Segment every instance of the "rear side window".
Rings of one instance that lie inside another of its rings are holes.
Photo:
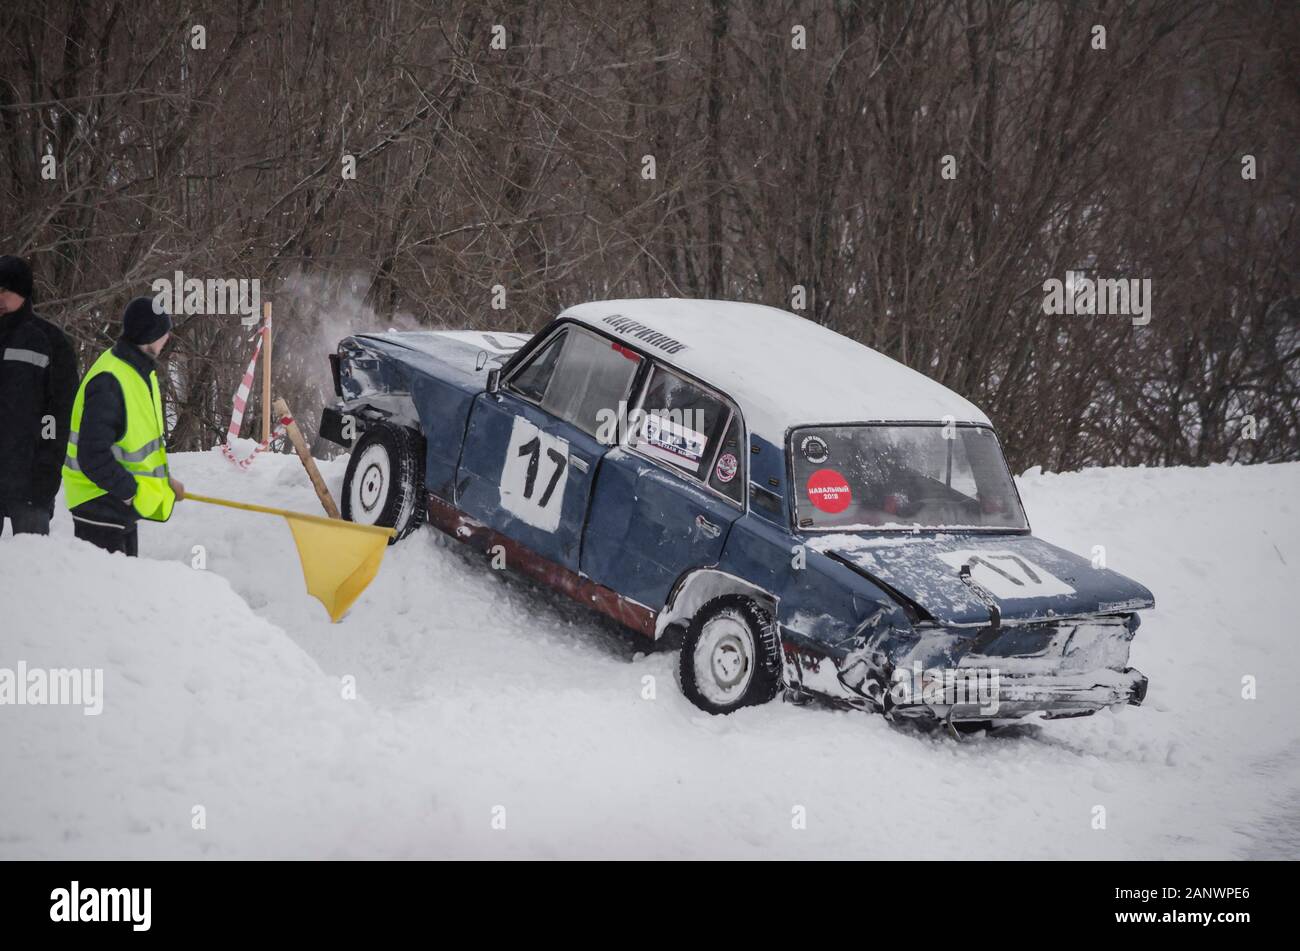
[[[640,357],[602,337],[576,328],[567,328],[545,345],[509,382],[510,388],[545,411],[576,426],[591,435],[595,435],[603,415],[617,413],[621,402],[627,399],[631,384],[640,363]]]
[[[631,445],[637,452],[667,464],[709,486],[738,503],[743,498],[743,454],[739,452],[740,422],[728,401],[670,370],[655,366],[639,408],[638,418],[631,434]]]
[[[740,418],[733,414],[730,424],[721,442],[709,476],[709,484],[713,489],[739,503],[743,497],[743,477],[742,468],[744,456],[740,449]]]

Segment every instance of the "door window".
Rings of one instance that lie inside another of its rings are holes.
[[[536,353],[524,367],[510,378],[508,385],[511,389],[529,401],[541,405],[555,368],[566,333],[562,332],[557,334]]]
[[[670,370],[656,366],[641,401],[637,420],[631,434],[631,447],[641,454],[665,463],[737,502],[742,499],[744,457],[740,451],[740,420],[727,400]]]
[[[618,413],[621,403],[627,400],[630,387],[641,360],[638,355],[598,335],[571,326],[560,332],[540,349],[507,383],[509,388],[545,411],[594,436],[603,419]]]

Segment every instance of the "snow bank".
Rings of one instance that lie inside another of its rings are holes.
[[[5,604],[0,667],[101,669],[103,673],[102,712],[92,716],[73,706],[0,706],[0,756],[5,776],[0,794],[0,856],[113,856],[356,855],[374,848],[400,848],[401,841],[363,832],[366,816],[378,816],[408,797],[394,771],[403,763],[382,747],[399,734],[390,718],[362,701],[343,701],[339,678],[329,676],[279,628],[258,617],[220,575],[175,563],[111,556],[71,540],[22,537],[0,541],[0,603]],[[207,829],[196,830],[197,807],[202,807]]]
[[[573,604],[490,570],[485,561],[426,529],[390,551],[378,579],[338,626],[303,591],[290,533],[277,519],[182,502],[170,524],[143,527],[139,561],[101,554],[76,542],[64,513],[50,539],[0,538],[0,667],[102,667],[105,710],[95,718],[74,707],[0,706],[0,857],[209,856],[805,857],[1300,857],[1300,724],[1296,715],[1300,650],[1292,608],[1300,563],[1299,465],[1027,475],[1019,483],[1036,534],[1084,554],[1103,544],[1108,565],[1148,584],[1158,601],[1135,640],[1132,661],[1152,678],[1148,706],[958,743],[892,727],[877,717],[774,703],[725,718],[704,716],[681,697],[673,679],[674,654],[654,652]],[[265,456],[243,474],[213,453],[176,456],[173,468],[194,490],[314,511],[315,498],[295,459]],[[1258,677],[1258,700],[1242,700],[1242,677]],[[323,467],[336,487],[344,471],[341,459]],[[206,830],[191,827],[195,805],[206,808]],[[344,698],[343,677],[355,678],[358,699]],[[1105,829],[1093,828],[1098,805],[1105,809]],[[201,545],[207,569],[190,567]]]

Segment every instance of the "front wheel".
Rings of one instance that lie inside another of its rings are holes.
[[[741,707],[760,704],[772,700],[780,687],[780,667],[773,619],[767,611],[752,599],[742,596],[722,596],[706,604],[693,618],[683,640],[679,663],[680,682],[684,693],[696,706],[712,714],[728,714]]]
[[[426,511],[424,492],[424,463],[420,435],[406,428],[382,423],[368,428],[352,450],[344,479],[341,514],[343,518],[360,524],[377,525],[397,529],[389,544],[406,537],[424,522]]]

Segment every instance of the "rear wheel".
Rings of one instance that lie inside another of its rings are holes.
[[[693,618],[684,637],[679,662],[680,681],[684,693],[695,705],[712,714],[728,714],[744,706],[761,704],[772,699],[781,685],[774,622],[768,612],[750,598],[732,595],[715,599],[704,606]]]
[[[407,536],[424,522],[427,513],[424,495],[424,460],[420,436],[409,429],[388,424],[377,424],[368,428],[352,450],[344,480],[341,514],[343,518],[357,523],[395,528],[397,532],[390,545]]]

